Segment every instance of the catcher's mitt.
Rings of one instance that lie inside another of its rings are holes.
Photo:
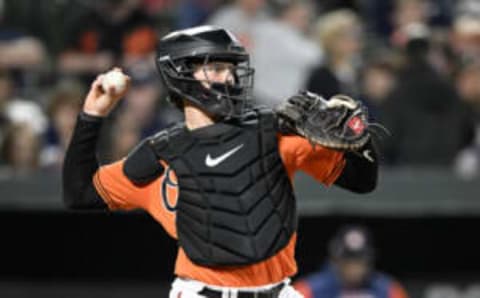
[[[328,101],[316,94],[305,91],[291,97],[284,103],[278,106],[275,110],[279,120],[279,125],[281,130],[297,134],[306,138],[313,144],[317,144],[329,148],[343,150],[355,150],[360,148],[366,144],[370,138],[370,134],[368,130],[367,111],[363,104],[345,95],[338,95],[331,97]]]

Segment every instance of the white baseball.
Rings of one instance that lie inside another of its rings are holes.
[[[102,87],[104,91],[110,90],[110,88],[114,88],[114,93],[117,94],[122,93],[125,89],[127,85],[127,78],[125,74],[123,74],[121,70],[112,70],[105,74],[102,80]]]

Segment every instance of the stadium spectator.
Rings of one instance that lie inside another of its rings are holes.
[[[76,116],[81,108],[82,99],[84,95],[84,86],[80,83],[76,81],[63,81],[58,84],[51,95],[47,110],[49,118],[49,125],[44,137],[44,142],[41,154],[41,167],[50,167],[60,169],[63,161],[66,147],[68,146],[75,123]]]
[[[43,133],[46,127],[47,120],[42,110],[42,108],[38,103],[22,98],[16,96],[19,88],[12,77],[12,71],[10,70],[0,68],[0,147],[4,147],[5,149],[0,157],[0,163],[12,163],[12,158],[9,149],[8,149],[16,144],[12,129],[17,127],[28,126],[30,130],[33,130],[36,135],[35,137]],[[19,155],[25,156],[25,154],[18,152]],[[10,144],[3,144],[3,142],[7,142]],[[9,154],[9,156],[2,155],[4,154]]]
[[[463,15],[456,18],[453,25],[452,32],[452,40],[451,45],[459,59],[462,63],[480,62],[480,21],[478,17],[474,16],[467,15]]]
[[[353,11],[347,10],[339,10],[327,14],[323,16],[317,21],[316,28],[316,32],[317,38],[325,53],[325,59],[323,63],[312,70],[307,80],[306,86],[308,90],[322,95],[327,98],[339,93],[348,94],[352,96],[358,96],[358,74],[360,66],[360,57],[362,46],[362,25],[359,18]]]
[[[466,179],[471,179],[477,177],[480,171],[480,63],[474,64],[467,64],[460,70],[456,79],[456,85],[462,100],[465,101],[469,108],[468,110],[471,112],[472,120],[475,126],[474,136],[472,144],[461,151],[457,156],[455,162],[455,173],[460,177]]]
[[[173,5],[176,1],[174,0],[139,0],[141,3],[142,8],[145,13],[152,17],[155,17],[172,9]]]
[[[4,114],[6,126],[5,133],[1,146],[0,159],[4,165],[0,171],[0,175],[2,179],[19,176],[27,176],[38,169],[41,144],[40,136],[44,133],[47,125],[47,120],[42,110],[40,105],[32,101],[18,98],[14,98],[8,100],[4,107]]]
[[[1,146],[4,134],[8,123],[5,112],[5,108],[7,104],[11,97],[13,87],[13,83],[11,79],[8,71],[0,69],[0,146]]]
[[[455,1],[455,11],[459,16],[461,15],[480,16],[480,3],[476,0],[459,0]]]
[[[22,124],[26,123],[39,135],[45,132],[47,125],[47,118],[44,113],[41,106],[37,103],[31,100],[26,99],[22,98],[11,98],[5,105],[4,110],[4,114],[7,120],[11,124]]]
[[[46,55],[45,47],[41,41],[34,37],[26,34],[18,29],[8,25],[5,21],[4,15],[5,11],[4,4],[0,6],[0,67],[10,69],[22,69],[36,67],[44,63]]]
[[[390,43],[395,47],[404,48],[409,39],[409,33],[404,29],[413,24],[428,24],[429,9],[429,5],[427,0],[396,0],[394,9],[392,13],[392,17],[393,31],[390,37]]]
[[[32,90],[36,88],[37,84],[36,80],[40,71],[45,66],[47,59],[47,53],[43,41],[31,35],[26,33],[22,30],[11,25],[6,22],[4,14],[6,13],[6,4],[2,2],[0,6],[0,69],[5,69],[9,71],[14,84],[23,87],[21,91],[26,90]]]
[[[131,86],[120,107],[110,129],[111,133],[111,141],[109,145],[109,149],[108,160],[117,160],[128,153],[138,141],[149,136],[171,124],[180,120],[184,117],[176,108],[160,100],[163,92],[160,87],[160,83],[155,69],[143,61],[139,61],[126,70],[129,74],[131,78]]]
[[[61,53],[59,59],[59,69],[60,73],[78,75],[89,82],[95,74],[106,70],[114,64],[122,64],[122,60],[131,57],[143,57],[151,55],[155,48],[156,36],[153,21],[142,11],[138,0],[107,0],[94,2],[92,10],[87,14],[82,16],[68,35],[71,39],[67,42],[67,46]]]
[[[215,11],[221,3],[221,0],[183,0],[178,4],[177,11],[177,16],[175,24],[178,29],[183,29],[200,25],[206,22],[207,20]]]
[[[430,41],[429,30],[420,24],[413,24],[408,27],[409,40],[406,45],[405,50],[406,64],[399,73],[398,82],[386,104],[384,122],[388,129],[393,132],[392,137],[387,138],[386,155],[388,161],[395,164],[408,165],[441,165],[450,166],[457,152],[471,141],[470,137],[472,129],[469,117],[465,117],[465,108],[452,84],[436,71],[428,60]],[[432,138],[432,132],[442,132],[442,138]]]
[[[309,0],[296,0],[285,3],[277,1],[273,8],[275,19],[263,21],[256,27],[254,40],[252,65],[254,63],[256,73],[255,92],[256,98],[264,104],[273,106],[285,100],[286,94],[294,94],[304,87],[307,71],[321,59],[321,49],[305,35],[312,19],[313,5]]]
[[[361,87],[361,98],[368,108],[370,118],[382,122],[381,120],[383,116],[382,113],[386,101],[390,95],[396,83],[396,70],[393,62],[388,59],[382,59],[378,58],[366,64],[362,70]]]
[[[348,226],[340,229],[329,243],[329,260],[322,270],[299,280],[294,284],[295,288],[304,295],[305,298],[328,298],[355,297],[390,298],[404,298],[408,297],[407,293],[399,283],[384,273],[376,270],[374,263],[374,248],[370,234],[366,229],[360,226]]]
[[[219,26],[232,31],[246,49],[251,50],[254,45],[254,35],[259,24],[269,18],[265,10],[265,0],[235,0],[234,2],[225,6],[220,8],[206,23]],[[252,56],[256,55],[253,51]]]
[[[362,18],[366,24],[367,29],[375,38],[374,42],[378,42],[377,46],[380,44],[393,44],[398,47],[397,41],[401,43],[405,41],[405,37],[401,29],[408,24],[420,22],[434,26],[440,29],[448,29],[454,16],[454,8],[457,1],[445,0],[375,0],[371,1],[357,1]]]
[[[40,146],[40,139],[38,134],[29,123],[24,122],[11,125],[6,133],[1,151],[4,163],[0,171],[1,178],[8,178],[22,176],[27,176],[38,169],[39,164]]]
[[[43,45],[39,40],[32,37],[18,35],[14,36],[7,36],[6,32],[0,32],[0,67],[5,68],[26,70],[26,69],[40,66],[45,60],[45,50]]]
[[[141,139],[141,128],[136,121],[132,113],[128,113],[128,109],[122,109],[117,116],[110,131],[110,138],[111,140],[108,152],[107,159],[112,161],[120,159],[125,157]]]
[[[146,137],[157,131],[165,126],[161,119],[159,119],[158,114],[159,100],[161,95],[160,84],[156,71],[153,67],[151,68],[145,64],[137,64],[128,70],[132,81],[131,87],[125,98],[124,105],[124,113],[128,113],[137,124],[141,132],[142,138]]]

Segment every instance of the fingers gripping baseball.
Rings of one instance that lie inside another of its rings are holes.
[[[83,110],[86,113],[90,115],[103,117],[108,115],[128,91],[130,84],[130,77],[122,73],[122,71],[118,68],[113,69],[113,70],[98,76],[92,84],[84,103]]]

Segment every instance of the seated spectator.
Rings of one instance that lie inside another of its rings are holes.
[[[455,160],[455,173],[460,177],[464,179],[471,179],[480,176],[480,63],[475,63],[473,64],[468,64],[461,68],[456,79],[456,86],[462,100],[466,103],[471,114],[472,120],[475,126],[473,141],[470,145],[463,149],[457,156]]]
[[[183,0],[178,4],[177,11],[176,25],[177,29],[183,29],[197,26],[201,25],[206,22],[211,15],[218,7],[221,1],[219,0]]]
[[[22,88],[21,91],[34,89],[38,87],[36,80],[46,65],[47,57],[46,47],[43,41],[31,35],[12,25],[8,22],[7,17],[13,17],[5,15],[8,13],[5,2],[0,5],[0,69],[4,69],[10,71],[10,76],[14,84]]]
[[[459,16],[465,15],[474,16],[480,16],[480,3],[476,0],[458,0],[454,3],[455,7],[454,12]]]
[[[45,62],[45,49],[43,45],[39,40],[32,37],[24,36],[18,36],[14,38],[9,38],[1,37],[1,31],[0,34],[0,68],[21,69],[29,69],[40,66],[41,64]]]
[[[141,2],[142,10],[150,16],[155,17],[163,13],[171,11],[174,7],[177,1],[173,0],[137,0]],[[205,0],[199,0],[199,2],[203,2]],[[216,1],[218,0],[214,0],[212,1]]]
[[[40,143],[40,139],[38,135],[30,124],[24,122],[22,123],[14,124],[7,130],[2,147],[1,154],[2,154],[3,164],[0,174],[3,178],[8,178],[28,175],[37,170],[39,165]]]
[[[130,76],[132,80],[130,89],[122,103],[121,112],[126,117],[126,113],[136,125],[140,132],[142,138],[152,134],[164,127],[164,125],[158,115],[158,110],[161,92],[157,74],[155,69],[148,64],[140,62],[127,69],[127,72]]]
[[[0,147],[2,151],[0,158],[0,163],[5,163],[8,165],[2,169],[2,173],[8,175],[28,173],[37,168],[38,164],[37,152],[32,152],[33,156],[28,153],[26,147],[40,151],[40,142],[39,136],[45,131],[47,124],[47,120],[40,105],[35,102],[21,98],[14,97],[13,93],[16,86],[10,76],[10,72],[4,71],[0,71]]]
[[[365,228],[357,226],[349,226],[340,229],[329,243],[329,260],[322,270],[299,280],[294,283],[294,287],[307,298],[331,298],[354,297],[391,298],[404,298],[408,297],[406,292],[400,284],[392,278],[381,272],[375,270],[374,259],[374,248],[370,234]]]
[[[324,50],[325,58],[323,62],[311,71],[308,77],[306,85],[306,89],[321,95],[326,98],[341,93],[347,94],[354,97],[358,96],[358,77],[360,57],[362,46],[362,28],[360,20],[355,13],[349,10],[337,10],[320,17],[316,25],[316,34],[319,44]]]
[[[6,20],[4,3],[0,8],[0,68],[13,69],[24,69],[28,68],[31,72],[31,69],[40,65],[45,62],[46,55],[45,48],[42,42],[36,38],[28,35],[16,28],[9,25]]]
[[[261,103],[272,107],[282,102],[292,95],[304,88],[307,73],[321,58],[321,51],[317,44],[309,39],[305,34],[308,30],[314,9],[309,0],[296,0],[285,3],[277,3],[273,9],[275,18],[261,23],[257,26],[254,36],[254,40],[252,62],[255,66],[255,99]]]
[[[473,128],[469,117],[465,115],[466,111],[465,105],[461,101],[453,85],[432,66],[428,58],[430,46],[430,39],[429,30],[419,25],[410,26],[409,39],[405,48],[405,66],[399,71],[398,82],[385,106],[384,124],[392,132],[392,136],[386,139],[386,157],[389,162],[398,165],[420,165],[451,166],[456,153],[471,141],[470,136]],[[434,132],[441,132],[442,137],[431,137]]]
[[[63,81],[58,84],[50,96],[47,110],[49,119],[49,126],[45,135],[44,146],[41,153],[41,167],[50,167],[60,169],[64,158],[65,151],[69,143],[78,114],[81,108],[82,100],[84,96],[84,88],[79,82],[73,81]]]
[[[127,111],[122,109],[116,117],[110,131],[110,139],[108,151],[106,159],[110,161],[117,160],[125,157],[134,147],[141,139],[141,130],[135,119],[133,114],[125,112]]]
[[[33,101],[17,97],[16,95],[18,87],[12,77],[12,71],[0,68],[0,146],[1,148],[2,141],[5,136],[7,128],[11,125],[23,124],[27,124],[34,130],[36,134],[41,134],[46,130],[47,120],[40,105]]]
[[[361,98],[367,107],[368,109],[370,118],[382,122],[382,111],[387,100],[396,84],[396,70],[393,65],[393,63],[386,59],[376,59],[378,60],[373,60],[365,65],[362,72],[361,87]]]
[[[94,10],[81,17],[68,35],[70,39],[67,46],[59,56],[59,71],[64,74],[71,74],[79,76],[87,82],[91,82],[96,74],[106,71],[113,65],[120,65],[125,58],[131,56],[139,57],[148,56],[154,51],[156,39],[155,29],[152,21],[140,8],[138,0],[106,0],[94,2]]]
[[[480,62],[480,20],[478,16],[464,15],[460,15],[455,19],[452,30],[452,40],[451,44],[456,54],[463,63],[470,63],[474,62],[476,63]]]
[[[257,26],[262,22],[269,19],[269,17],[265,11],[265,0],[235,0],[234,2],[223,7],[222,7],[208,19],[207,24],[216,25],[232,31],[235,35],[246,48],[250,50],[254,47],[254,36]]]
[[[5,116],[8,122],[13,125],[26,123],[33,129],[36,134],[40,135],[44,133],[47,127],[48,122],[46,117],[40,105],[33,101],[21,98],[13,98],[6,103],[4,110]]]
[[[10,77],[9,72],[3,69],[0,69],[0,146],[1,146],[4,134],[8,123],[5,112],[5,108],[8,102],[11,98],[13,87],[13,83]]]
[[[125,70],[131,78],[131,86],[121,103],[111,127],[109,130],[113,132],[109,146],[108,160],[116,160],[125,157],[128,152],[142,139],[152,135],[169,125],[182,119],[183,114],[172,106],[161,101],[162,91],[158,79],[158,75],[155,69],[149,64],[144,61],[139,61]]]
[[[428,1],[424,0],[394,0],[394,8],[392,15],[393,30],[390,37],[390,42],[394,47],[403,48],[409,40],[409,33],[405,29],[409,26],[413,24],[428,24],[429,10],[429,5]]]

